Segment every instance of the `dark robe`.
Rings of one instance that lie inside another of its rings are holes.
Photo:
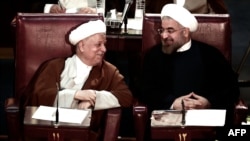
[[[196,41],[192,41],[192,45],[190,49],[186,51],[182,52],[177,52],[173,54],[169,55],[163,53],[161,49],[161,44],[154,47],[145,55],[143,67],[142,82],[142,92],[139,99],[143,100],[147,104],[149,109],[150,114],[152,110],[159,109],[169,109],[176,98],[193,92],[206,98],[211,104],[212,109],[227,109],[227,121],[229,124],[232,123],[233,112],[234,106],[239,97],[239,89],[237,81],[237,76],[230,64],[224,57],[219,50],[215,48],[205,44]]]

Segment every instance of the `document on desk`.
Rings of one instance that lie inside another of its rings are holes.
[[[59,114],[59,122],[76,123],[81,124],[88,115],[90,111],[88,110],[74,109],[62,108],[58,108]],[[56,107],[43,106],[39,106],[38,108],[32,116],[32,118],[36,119],[43,120],[55,121],[56,117]]]
[[[224,126],[225,122],[226,112],[226,110],[208,109],[204,109],[200,110],[187,110],[185,116],[185,125],[183,126]],[[156,110],[152,112],[151,121],[151,126],[155,127],[168,126],[182,126],[182,122],[181,124],[182,119],[182,115],[181,111],[169,110]]]

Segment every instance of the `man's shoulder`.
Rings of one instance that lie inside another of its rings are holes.
[[[117,69],[115,65],[106,60],[103,60],[102,66],[105,67],[112,69]]]
[[[213,46],[206,43],[194,40],[192,40],[192,46],[197,47],[198,47],[202,50],[208,52],[218,52],[216,53],[220,52],[219,49]]]
[[[199,49],[203,56],[203,58],[207,58],[211,63],[211,60],[214,60],[215,62],[219,60],[226,60],[225,56],[224,56],[222,51],[221,51],[216,47],[212,46],[202,42],[196,41],[192,41],[192,46],[198,48],[199,48]]]
[[[206,43],[200,41],[194,40],[192,40],[192,45],[200,46],[205,47],[212,47],[212,46]]]

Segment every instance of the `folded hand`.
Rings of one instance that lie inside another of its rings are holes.
[[[182,108],[181,102],[183,99],[185,107],[186,110],[191,109],[206,109],[210,107],[210,103],[207,99],[192,92],[190,94],[182,96],[176,99],[173,104],[173,109],[177,110],[181,110]]]
[[[96,100],[96,94],[94,90],[78,90],[76,93],[74,98],[80,101],[87,101],[92,105],[94,105]]]
[[[52,6],[50,10],[50,13],[65,13],[66,9],[61,7],[60,5],[56,5],[56,4]]]

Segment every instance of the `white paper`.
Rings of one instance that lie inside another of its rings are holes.
[[[76,123],[81,124],[83,121],[87,116],[89,112],[88,110],[73,109],[59,108],[58,107],[59,115],[59,122],[61,122]],[[43,120],[55,121],[56,117],[55,118],[56,107],[43,106],[39,106],[39,107],[36,111],[32,116],[32,118],[36,119]]]
[[[225,122],[226,110],[218,110],[208,109],[205,109],[201,110],[188,110],[186,114],[186,125],[199,126],[224,126]]]
[[[186,111],[185,120],[185,126],[224,126],[225,122],[226,112],[226,110],[205,109],[204,109],[199,109],[201,110],[188,110]],[[157,127],[164,126],[181,126],[182,116],[181,111],[167,110],[154,110],[151,117],[151,126],[159,126]]]

